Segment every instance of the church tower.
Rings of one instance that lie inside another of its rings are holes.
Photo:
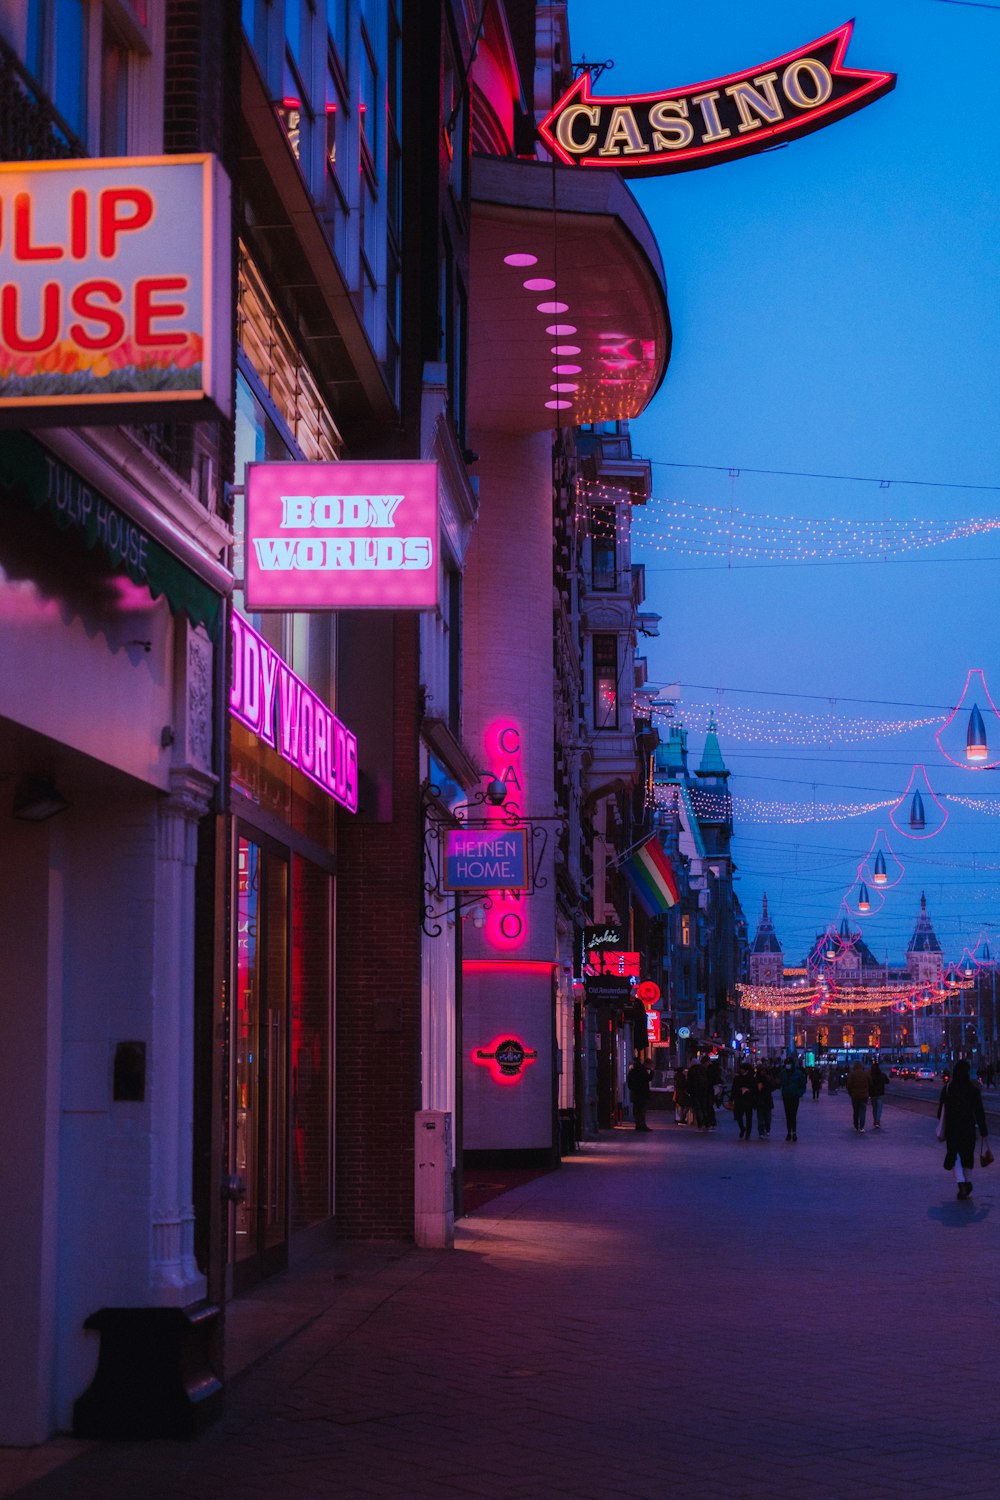
[[[907,971],[915,986],[921,987],[936,985],[941,979],[943,971],[943,959],[941,947],[926,909],[926,897],[922,892],[920,902],[920,912],[915,929],[907,950]]]
[[[767,894],[763,898],[762,912],[749,954],[749,982],[753,985],[778,985],[782,982],[784,963],[783,951],[768,914]]]

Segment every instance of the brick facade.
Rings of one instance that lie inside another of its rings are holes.
[[[422,849],[419,786],[418,721],[418,617],[398,614],[393,625],[393,680],[385,685],[386,695],[392,694],[393,776],[392,823],[343,819],[338,836],[336,985],[337,1086],[335,1203],[338,1234],[352,1238],[413,1238],[414,1206],[414,1112],[420,1108],[421,934]]]

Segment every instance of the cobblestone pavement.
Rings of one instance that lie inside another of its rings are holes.
[[[653,1133],[610,1132],[552,1173],[514,1190],[461,1221],[454,1253],[388,1247],[345,1252],[335,1279],[320,1261],[261,1294],[260,1308],[305,1325],[231,1388],[225,1418],[196,1442],[46,1447],[55,1469],[19,1487],[16,1454],[0,1472],[21,1500],[294,1500],[319,1497],[451,1500],[455,1497],[596,1500],[782,1500],[786,1497],[996,1497],[1000,1492],[1000,1434],[993,1403],[1000,1294],[997,1272],[999,1170],[976,1171],[974,1197],[959,1203],[928,1113],[886,1105],[883,1131],[855,1134],[846,1096],[802,1101],[798,1143],[786,1143],[779,1107],[771,1139],[740,1142],[729,1115],[707,1136],[652,1114]]]

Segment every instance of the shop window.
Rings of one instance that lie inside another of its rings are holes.
[[[594,635],[593,643],[594,724],[597,730],[618,729],[618,640],[616,635]]]
[[[842,1033],[842,1044],[845,1049],[850,1049],[854,1047],[855,1041],[855,1028],[851,1025],[844,1025]]]
[[[869,1032],[868,1043],[871,1048],[878,1049],[881,1044],[881,1030],[879,1026],[873,1026]]]

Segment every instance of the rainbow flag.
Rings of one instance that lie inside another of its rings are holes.
[[[651,917],[661,914],[675,905],[679,898],[678,886],[669,858],[658,838],[654,835],[621,864],[620,870],[642,909]]]

